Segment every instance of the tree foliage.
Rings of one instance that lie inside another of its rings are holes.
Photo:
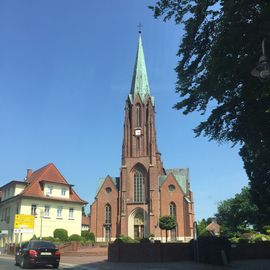
[[[237,236],[241,234],[250,230],[253,225],[257,223],[258,214],[257,213],[258,209],[256,205],[252,203],[249,188],[245,186],[238,195],[237,193],[234,198],[228,199],[223,201],[219,203],[218,208],[218,212],[216,216],[217,221],[221,226],[223,233],[229,236]]]
[[[67,241],[68,239],[68,231],[62,228],[57,228],[59,229],[55,229],[53,233],[54,238],[57,238],[62,241]]]
[[[264,38],[268,39],[267,50],[270,46],[270,1],[240,0],[159,0],[152,9],[156,18],[161,17],[166,21],[172,19],[178,24],[184,25],[184,34],[177,54],[179,61],[176,68],[177,76],[176,91],[180,96],[180,101],[175,105],[175,109],[182,110],[186,114],[196,111],[209,115],[207,119],[201,123],[194,129],[196,136],[202,135],[219,142],[229,141],[241,145],[240,154],[244,162],[244,166],[250,181],[252,200],[258,206],[259,214],[258,224],[262,225],[270,223],[270,114],[269,110],[270,104],[270,82],[264,83],[249,74],[255,66],[261,53],[261,43]],[[214,107],[210,113],[209,104]],[[266,51],[270,55],[270,50]]]
[[[176,221],[175,217],[171,216],[164,216],[160,217],[159,221],[159,225],[160,229],[165,230],[166,230],[166,243],[167,241],[167,235],[168,231],[173,229],[176,228]]]

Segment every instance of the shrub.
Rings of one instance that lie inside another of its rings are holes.
[[[139,243],[139,241],[135,240],[128,236],[120,235],[121,236],[117,239],[115,240],[118,240],[119,242],[119,240],[123,242],[124,243]]]
[[[238,237],[232,237],[227,240],[231,241],[229,242],[233,244],[238,244],[239,243],[239,239],[241,238]]]
[[[95,241],[95,237],[94,233],[87,231],[83,231],[82,230],[81,235],[84,239],[86,241],[96,242]]]
[[[42,240],[46,241],[55,242],[55,238],[50,236],[48,237],[42,237]]]
[[[61,241],[67,241],[68,239],[68,234],[67,230],[60,228],[56,229],[54,231],[54,238],[57,238]]]
[[[267,225],[263,227],[263,229],[264,233],[270,235],[270,225]]]
[[[38,239],[36,235],[34,234],[31,240],[37,240]]]
[[[140,243],[150,243],[151,242],[149,238],[142,238],[141,240],[140,238]]]
[[[74,234],[69,237],[69,241],[74,241],[79,242],[83,239],[82,238],[81,236],[77,234]]]
[[[270,240],[270,236],[263,234],[253,234],[250,240],[250,242],[254,243],[255,242],[269,241]]]

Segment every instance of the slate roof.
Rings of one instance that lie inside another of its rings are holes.
[[[20,196],[27,197],[31,197],[45,199],[50,199],[54,200],[74,202],[82,204],[86,204],[87,202],[81,199],[66,180],[55,166],[53,163],[49,163],[49,164],[33,172],[25,181],[28,185],[25,188],[19,195]],[[46,181],[57,184],[61,184],[68,185],[70,188],[70,196],[68,199],[64,198],[54,197],[50,197],[48,198],[44,193],[42,189],[42,182],[46,182]]]
[[[165,170],[166,172],[166,174],[161,176],[159,176],[159,186],[161,186],[167,178],[170,173],[173,174],[173,175],[181,188],[182,188],[183,192],[186,194],[188,191],[187,183],[189,179],[189,169],[187,168],[182,168],[184,169],[178,168],[172,168],[174,169],[169,169]]]
[[[108,176],[104,178],[99,178],[98,181],[98,183],[96,191],[96,195],[97,195],[102,186],[104,182],[107,177],[111,177],[110,178],[114,184],[117,190],[119,190],[119,187],[120,177],[114,177]]]

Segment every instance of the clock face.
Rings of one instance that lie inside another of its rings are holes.
[[[135,135],[138,136],[142,135],[141,134],[141,130],[140,129],[136,129],[135,131]]]

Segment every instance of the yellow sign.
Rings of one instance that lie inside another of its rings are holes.
[[[17,214],[15,216],[14,225],[14,229],[33,229],[34,227],[34,221],[35,219],[33,215],[29,215]]]

